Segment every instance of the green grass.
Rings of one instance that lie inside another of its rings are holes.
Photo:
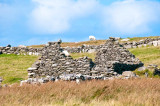
[[[27,68],[28,68],[36,61],[38,57],[37,56],[33,56],[15,55],[11,54],[9,55],[3,54],[1,55],[0,56],[0,77],[3,77],[3,79],[6,79],[2,82],[6,84],[11,84],[27,78]],[[128,50],[132,53],[143,62],[145,66],[148,66],[150,64],[158,64],[156,65],[160,66],[160,47],[149,46],[151,47],[148,47],[134,48]],[[72,53],[71,55],[74,59],[78,59],[80,57],[88,56],[90,58],[94,61],[95,57],[95,53]],[[143,74],[146,72],[142,73],[144,72],[140,73],[137,74]]]
[[[137,37],[129,38],[130,40],[128,41],[138,41],[148,38],[153,38],[151,39],[155,38],[159,38],[160,36],[151,36],[147,37]]]
[[[22,80],[27,78],[27,68],[28,68],[36,61],[38,57],[36,56],[31,56],[17,55],[11,54],[9,55],[4,54],[0,55],[0,77],[3,77],[4,80],[3,83],[8,84],[13,84],[11,83],[19,82],[19,80]]]
[[[160,66],[160,47],[149,46],[149,47],[134,48],[128,50],[132,53],[143,62],[145,66],[148,66],[150,64],[156,64]]]
[[[78,59],[78,58],[86,56],[90,58],[94,61],[95,59],[95,55],[97,54],[93,53],[71,53],[71,57],[74,59]]]

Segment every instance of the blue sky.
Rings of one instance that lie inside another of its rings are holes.
[[[90,35],[94,35],[98,39],[106,39],[110,36],[120,37],[124,38],[127,37],[150,36],[160,36],[160,0],[0,0],[0,46],[5,46],[8,44],[15,46],[22,45],[26,45],[43,44],[49,41],[56,41],[61,38],[62,41],[69,42],[86,41]]]

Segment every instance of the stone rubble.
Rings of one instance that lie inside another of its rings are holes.
[[[129,52],[129,51],[116,41],[115,40],[114,38],[110,38],[106,43],[101,49],[97,51],[95,61],[96,67],[93,69],[97,71],[97,72],[101,72],[100,71],[104,73],[105,72],[116,72],[120,74],[124,71],[128,71],[128,70],[132,71],[138,68],[139,67],[143,66],[143,64],[139,59],[135,58],[135,56]]]
[[[59,80],[72,81],[77,81],[77,79],[82,80],[99,79],[104,80],[109,79],[120,78],[123,71],[133,70],[143,65],[144,64],[140,61],[126,49],[116,41],[112,38],[108,39],[110,40],[107,40],[105,45],[100,45],[102,46],[100,50],[98,50],[96,55],[95,62],[93,62],[91,58],[85,57],[77,59],[74,60],[72,57],[68,56],[65,55],[64,50],[64,49],[60,47],[60,42],[50,42],[43,48],[41,56],[38,61],[37,61],[33,64],[31,68],[28,68],[28,74],[29,80],[23,81],[21,82],[24,83],[32,82],[37,83],[35,82],[41,83],[50,81],[50,79],[55,79],[51,81]],[[32,79],[34,81],[29,81]],[[123,78],[126,77],[125,75]],[[44,78],[43,80],[41,79]]]
[[[0,47],[0,54],[16,54],[21,55],[19,54],[26,55],[41,55],[42,53],[42,48],[28,48],[24,46],[16,47],[11,47],[11,45],[9,45],[5,47]],[[128,49],[131,48],[137,48],[145,46],[160,46],[160,38],[146,38],[146,39],[138,41],[139,42],[131,42],[127,41],[126,43],[122,43],[123,46]],[[69,52],[70,53],[86,53],[84,52],[92,53],[96,52],[96,51],[101,49],[104,46],[102,45],[97,45],[99,46],[93,45],[81,45],[83,46],[75,47],[64,47],[63,49]],[[114,38],[117,39],[117,37]],[[60,42],[62,41],[60,40],[59,40]]]
[[[0,54],[11,54],[24,55],[37,55],[37,56],[41,54],[42,48],[34,48],[20,47],[10,47],[6,46],[8,47],[0,47]]]

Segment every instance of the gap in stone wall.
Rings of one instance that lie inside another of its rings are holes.
[[[96,52],[92,53],[86,53],[88,52],[84,53],[70,53],[70,55],[73,59],[77,59],[82,57],[86,57],[85,56],[92,59],[92,61],[94,61],[96,56]]]

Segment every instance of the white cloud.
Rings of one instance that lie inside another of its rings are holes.
[[[32,0],[36,5],[36,6],[32,12],[31,14],[30,21],[30,26],[35,32],[44,34],[53,34],[62,33],[66,31],[70,28],[71,24],[70,22],[74,19],[90,15],[91,14],[95,11],[95,8],[98,3],[96,0],[76,0],[78,1],[72,0]]]
[[[104,8],[103,15],[104,24],[107,32],[118,32],[124,34],[140,34],[149,32],[153,29],[149,26],[152,25],[156,24],[154,23],[160,22],[160,4],[159,2],[144,0],[140,1],[136,0],[124,0],[126,1],[115,2],[109,6]]]

